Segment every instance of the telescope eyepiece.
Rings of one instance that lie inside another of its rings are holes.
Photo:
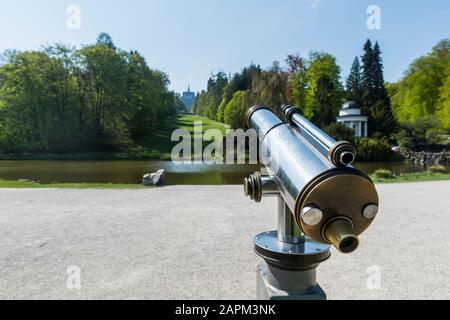
[[[345,254],[354,252],[359,246],[359,240],[357,237],[353,236],[349,236],[342,241],[339,248],[340,252],[344,253]]]
[[[355,159],[355,155],[353,153],[346,151],[345,151],[341,153],[340,157],[340,161],[342,165],[347,166],[353,163]]]
[[[349,219],[345,217],[339,217],[332,220],[326,224],[323,230],[323,237],[342,253],[347,254],[351,253],[357,250],[359,246],[360,242],[358,237],[353,233],[353,222]]]

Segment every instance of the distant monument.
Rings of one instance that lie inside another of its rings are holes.
[[[337,119],[337,122],[343,124],[347,127],[354,130],[356,137],[361,137],[366,138],[369,136],[368,127],[368,117],[362,115],[361,111],[361,107],[355,101],[349,101],[345,103],[340,111],[340,115]]]
[[[193,107],[196,99],[195,94],[194,92],[191,92],[190,87],[189,85],[187,91],[182,93],[182,100],[185,106],[186,111],[189,112],[193,112]]]

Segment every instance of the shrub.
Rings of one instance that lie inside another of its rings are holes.
[[[429,168],[429,172],[437,174],[446,174],[447,172],[447,168],[443,166],[433,166]]]
[[[395,177],[393,173],[389,170],[384,169],[380,169],[376,171],[375,170],[374,176],[379,179],[394,179]]]
[[[385,161],[386,162],[396,160],[396,154],[392,150],[391,146],[388,142],[384,140],[374,139],[359,139],[356,144],[357,148],[357,160],[360,161],[381,162]]]
[[[440,121],[437,117],[433,116],[426,116],[419,119],[413,124],[409,123],[403,124],[401,129],[395,136],[400,147],[404,147],[415,150],[419,150],[425,146],[441,143],[442,137],[447,132],[439,128]]]
[[[426,133],[426,140],[427,144],[432,145],[438,144],[442,141],[442,137],[445,133],[445,132],[439,129],[435,128],[431,129],[429,129]]]
[[[409,149],[414,150],[416,149],[416,145],[415,140],[408,131],[403,129],[396,134],[395,137],[400,148],[401,147]]]

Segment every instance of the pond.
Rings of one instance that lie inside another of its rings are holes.
[[[162,169],[167,170],[167,184],[172,185],[209,185],[232,184],[241,184],[245,177],[261,168],[259,165],[207,165],[203,164],[197,165],[178,165],[171,162],[157,161],[0,161],[0,179],[9,180],[25,179],[43,183],[78,183],[82,182],[89,183],[121,183],[138,184],[142,182],[142,176],[146,173]],[[424,166],[416,165],[409,163],[358,163],[354,166],[371,175],[377,169],[389,169],[398,175],[403,173],[418,172],[426,170]]]

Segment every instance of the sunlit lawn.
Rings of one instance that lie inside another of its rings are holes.
[[[16,181],[0,180],[0,188],[23,189],[39,189],[46,188],[69,189],[144,189],[145,187],[135,184],[112,184],[90,183],[66,183],[42,184],[35,182],[23,180]],[[379,179],[372,177],[374,182],[377,184],[408,183],[432,181],[439,181],[450,180],[450,174],[420,173],[414,173],[412,174],[407,174],[391,179]]]
[[[389,183],[409,183],[416,182],[437,181],[450,180],[450,173],[444,174],[425,172],[421,173],[416,173],[404,174],[391,179],[382,179],[372,176],[373,181],[380,184]]]
[[[139,189],[144,188],[140,185],[124,184],[111,184],[89,183],[64,183],[46,184],[42,184],[35,182],[23,180],[13,181],[4,180],[0,180],[0,188],[23,189],[39,189],[46,188],[69,189]]]
[[[172,134],[175,130],[179,129],[188,131],[192,135],[192,139],[196,133],[195,125],[201,125],[201,134],[210,129],[215,129],[220,130],[224,136],[226,132],[226,126],[222,124],[204,117],[190,114],[182,114],[168,119],[165,123],[161,125],[155,134],[150,138],[140,141],[141,146],[149,152],[155,152],[161,154],[161,159],[170,160],[171,153],[173,148],[179,141],[171,141]]]

